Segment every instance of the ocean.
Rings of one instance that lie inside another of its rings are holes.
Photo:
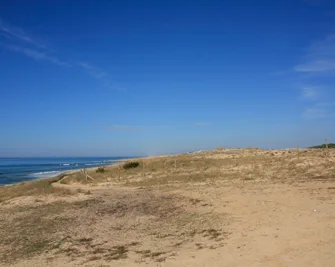
[[[88,168],[115,164],[115,162],[110,162],[113,160],[124,159],[121,157],[59,157],[55,158],[0,158],[0,185],[10,184],[42,178],[47,178],[55,176],[63,172],[71,170],[75,170],[84,168]]]

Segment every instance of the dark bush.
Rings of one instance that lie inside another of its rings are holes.
[[[130,162],[125,162],[127,163],[123,164],[123,168],[125,169],[129,169],[138,167],[140,164],[140,163],[136,161],[132,161]]]
[[[98,167],[96,171],[98,173],[104,173],[105,172],[105,168],[102,166],[100,167]]]

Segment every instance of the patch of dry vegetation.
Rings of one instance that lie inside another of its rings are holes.
[[[76,261],[80,264],[88,261],[101,260],[108,262],[127,258],[130,253],[135,253],[140,261],[154,260],[158,262],[163,261],[172,254],[178,253],[178,248],[185,245],[194,243],[195,238],[207,240],[214,246],[218,247],[223,246],[222,239],[217,238],[227,236],[222,226],[222,222],[227,220],[226,214],[215,214],[211,211],[204,214],[189,210],[189,207],[198,205],[202,207],[203,203],[174,194],[164,194],[143,190],[137,191],[112,191],[110,195],[96,196],[83,201],[69,202],[57,202],[45,205],[1,208],[0,233],[1,237],[0,244],[3,252],[0,257],[0,263],[7,264],[42,254],[52,257],[58,256],[67,257],[72,261]],[[149,243],[158,250],[142,254],[138,251],[146,251]],[[176,240],[180,243],[180,247],[168,245]]]
[[[186,247],[196,250],[222,248],[228,234],[225,226],[231,222],[231,218],[202,199],[174,193],[189,186],[199,186],[203,189],[205,184],[213,188],[222,185],[236,184],[242,187],[247,183],[289,183],[335,181],[335,151],[326,152],[313,150],[295,151],[269,151],[257,149],[237,150],[221,149],[215,151],[135,160],[139,164],[133,164],[133,160],[120,165],[106,166],[102,172],[97,169],[88,169],[87,173],[95,179],[87,181],[81,172],[71,173],[51,179],[47,179],[0,188],[0,248],[5,252],[0,255],[0,263],[10,264],[16,261],[42,254],[52,257],[65,257],[70,261],[80,264],[96,261],[106,263],[131,257],[135,262],[162,262],[178,254],[180,250]],[[24,196],[40,197],[51,194],[56,201],[48,204],[12,206],[1,205],[4,201]],[[79,188],[77,194],[85,196],[85,200],[64,202],[60,202],[61,197],[72,195],[74,191],[66,188]],[[332,192],[334,187],[329,187],[327,191]]]
[[[62,188],[57,188],[52,186],[52,184],[61,180],[64,175],[61,175],[56,177],[47,179],[43,179],[34,181],[21,183],[9,186],[0,186],[0,203],[17,197],[26,196],[51,195],[66,196],[74,194],[70,190]]]
[[[62,230],[66,225],[72,223],[65,217],[57,217],[67,207],[67,203],[52,203],[54,204],[43,205],[36,207],[31,207],[27,206],[7,209],[0,209],[2,217],[0,220],[0,245],[3,249],[0,255],[0,263],[3,262],[11,263],[17,259],[22,259],[33,256],[50,248],[50,243]]]
[[[140,166],[140,163],[137,161],[131,161],[124,163],[122,167],[124,168],[122,169],[128,170],[126,169],[131,169],[136,168]]]
[[[91,180],[87,181],[83,175],[79,173],[72,173],[62,180],[62,183],[69,184],[76,183],[85,184],[89,183],[94,185],[103,182],[109,182],[113,184],[121,184],[129,186],[141,186],[145,187],[149,186],[175,185],[189,183],[223,183],[230,182],[234,180],[249,181],[291,181],[311,179],[316,178],[321,175],[327,179],[332,179],[335,173],[334,164],[334,152],[331,151],[327,152],[313,149],[300,151],[298,155],[296,150],[263,150],[256,148],[251,148],[247,149],[219,149],[215,151],[206,151],[199,153],[195,153],[173,156],[150,158],[127,162],[120,166],[108,166],[104,168],[105,173],[97,173],[93,170],[88,170],[88,174],[94,178],[94,181]],[[136,162],[136,167],[129,167],[124,168],[124,166],[133,166]]]

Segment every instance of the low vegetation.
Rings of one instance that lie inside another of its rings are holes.
[[[98,167],[96,171],[98,173],[104,173],[105,171],[105,167],[101,166],[102,167]]]
[[[322,149],[323,149],[327,147],[327,145],[325,144],[321,144],[323,145],[314,146],[309,148]],[[335,143],[330,143],[329,145],[328,143],[328,148],[335,148]]]
[[[56,177],[47,179],[42,179],[34,181],[26,182],[13,185],[9,186],[0,186],[0,203],[7,200],[18,197],[25,196],[51,195],[66,196],[74,194],[70,190],[63,188],[53,187],[52,184],[57,182],[61,180],[65,175],[63,174]]]
[[[51,243],[71,222],[69,219],[57,217],[69,206],[64,202],[52,203],[54,204],[40,205],[35,207],[29,206],[15,207],[5,210],[0,210],[2,215],[6,217],[6,220],[0,220],[0,246],[6,249],[0,253],[0,264],[2,267],[1,263],[11,263],[18,259],[23,259],[31,257],[44,251],[51,248]],[[14,217],[10,216],[15,213]]]
[[[125,170],[139,167],[140,163],[136,161],[129,161],[131,162],[127,162],[123,164],[123,169],[125,169]]]
[[[252,149],[227,149],[186,154],[133,160],[121,164],[87,169],[87,174],[93,179],[87,179],[81,171],[68,173],[53,178],[0,187],[0,249],[5,252],[0,254],[0,266],[10,266],[19,260],[28,260],[36,256],[53,259],[59,257],[83,266],[94,261],[100,261],[108,267],[114,261],[133,260],[139,263],[162,262],[186,251],[191,250],[216,249],[224,246],[230,231],[227,227],[231,221],[224,208],[232,200],[223,198],[239,188],[246,191],[249,186],[272,184],[276,188],[286,184],[298,183],[335,181],[335,170],[334,166],[335,150],[324,151],[313,149],[299,151],[293,150],[264,150]],[[323,198],[334,194],[334,185],[327,186],[328,196],[323,194]],[[227,194],[215,190],[229,187],[235,188]]]

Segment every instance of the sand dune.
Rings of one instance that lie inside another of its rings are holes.
[[[138,167],[125,170],[122,165],[106,167],[104,173],[89,168],[88,173],[94,180],[85,178],[81,172],[75,172],[56,178],[0,188],[0,266],[7,266],[149,266],[292,266],[297,267],[316,266],[335,267],[335,150],[305,150],[298,153],[292,150],[271,150],[247,149],[235,150],[205,151],[183,155],[141,159]]]

